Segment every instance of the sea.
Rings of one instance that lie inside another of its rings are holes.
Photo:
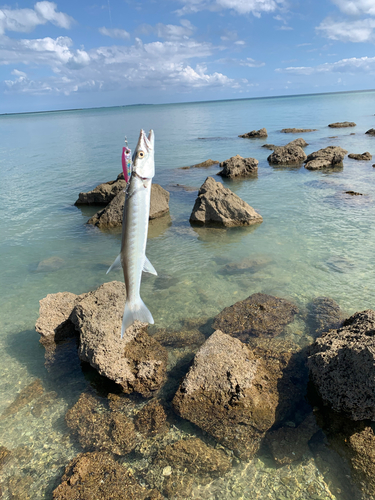
[[[170,192],[169,213],[150,224],[147,254],[159,276],[144,276],[140,294],[154,316],[154,331],[162,327],[177,330],[192,320],[211,319],[225,308],[259,291],[295,302],[301,313],[285,335],[302,348],[313,341],[303,316],[313,299],[324,296],[336,301],[346,316],[375,306],[375,169],[372,161],[344,160],[343,168],[325,171],[310,171],[301,166],[271,166],[266,159],[271,151],[261,146],[266,143],[282,145],[300,136],[307,140],[306,154],[334,144],[352,153],[375,152],[375,138],[364,133],[375,126],[375,91],[357,92],[172,104],[127,106],[7,115],[0,116],[0,253],[0,446],[12,452],[0,467],[0,498],[51,499],[69,460],[83,450],[71,435],[63,417],[83,392],[100,390],[95,372],[80,364],[75,346],[64,346],[52,367],[45,361],[45,351],[35,330],[40,301],[48,294],[67,291],[77,294],[87,292],[108,281],[124,279],[119,271],[107,276],[105,272],[119,253],[121,236],[118,230],[104,231],[86,223],[101,207],[76,207],[77,194],[90,190],[100,183],[116,179],[121,170],[121,151],[126,136],[129,146],[134,149],[141,128],[155,130],[155,182]],[[202,485],[197,481],[188,498],[221,499],[352,499],[358,494],[348,464],[328,445],[322,431],[321,445],[311,449],[300,461],[278,468],[265,450],[248,463],[235,460],[231,472]],[[261,214],[264,222],[255,226],[225,229],[194,227],[188,222],[200,186],[209,175],[226,186]],[[217,176],[220,167],[182,169],[209,159],[221,162],[238,154],[259,160],[258,176],[232,181]],[[136,475],[153,465],[138,453],[122,460]],[[181,437],[206,436],[195,426],[176,420],[171,427]],[[242,139],[238,135],[265,127],[268,131],[267,139]],[[305,134],[284,134],[281,129],[291,127],[317,129]],[[327,124],[352,120],[356,127],[332,129]],[[258,263],[250,272],[237,272],[244,262]],[[180,357],[170,349],[170,368]],[[354,191],[362,195],[350,196],[345,191]]]

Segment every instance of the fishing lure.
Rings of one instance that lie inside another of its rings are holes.
[[[126,146],[122,148],[122,167],[124,175],[125,180],[128,184],[131,174],[132,170],[132,159],[131,150],[128,146],[126,136],[125,138],[125,142]]]

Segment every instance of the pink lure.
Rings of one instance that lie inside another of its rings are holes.
[[[128,182],[130,178],[132,169],[132,163],[131,150],[127,147],[123,147],[122,150],[122,167],[124,175],[125,181]]]

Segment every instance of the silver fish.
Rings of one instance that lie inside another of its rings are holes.
[[[123,216],[121,252],[107,272],[122,266],[123,270],[126,289],[126,300],[121,332],[121,339],[127,328],[133,324],[135,320],[152,324],[154,323],[152,315],[140,297],[140,287],[142,271],[157,275],[156,271],[145,255],[149,218],[151,189],[152,179],[155,173],[154,158],[154,131],[150,130],[148,138],[143,130],[141,130],[137,146],[134,152],[131,176],[126,188],[126,193]]]

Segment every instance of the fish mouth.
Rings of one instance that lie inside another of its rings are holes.
[[[142,150],[148,153],[152,151],[154,146],[154,134],[153,130],[150,130],[148,138],[143,128],[142,130],[141,128],[139,139],[136,148],[135,152],[139,151],[137,150]]]

